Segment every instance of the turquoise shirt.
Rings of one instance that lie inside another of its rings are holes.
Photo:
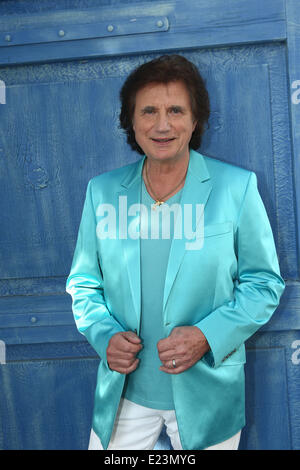
[[[151,215],[153,201],[146,189],[144,182],[142,184],[141,203],[147,208],[148,230],[146,225],[141,222],[141,229],[147,230],[143,233],[148,234],[148,238],[140,237],[141,269],[141,298],[142,305],[140,337],[144,347],[137,356],[140,360],[138,367],[135,371],[127,375],[123,395],[127,399],[146,407],[165,410],[174,409],[171,375],[159,370],[161,364],[157,349],[157,342],[165,337],[163,326],[163,294],[170,248],[174,230],[174,215],[170,210],[170,236],[164,239],[161,224],[151,224]],[[164,206],[180,202],[181,191],[179,191],[165,203],[154,210],[159,214],[159,221],[162,221]],[[157,239],[154,238],[154,226],[158,227]],[[151,229],[153,230],[151,239]]]

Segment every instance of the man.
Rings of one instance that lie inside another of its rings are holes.
[[[95,177],[89,183],[71,271],[67,281],[67,290],[73,297],[73,310],[78,329],[83,333],[102,359],[99,367],[90,448],[127,449],[152,449],[165,422],[174,449],[237,448],[241,429],[244,425],[244,383],[245,341],[268,320],[278,305],[284,286],[279,269],[271,228],[257,188],[256,175],[252,172],[196,153],[209,113],[209,100],[203,81],[196,67],[180,55],[162,57],[142,65],[131,73],[121,91],[121,124],[127,133],[128,143],[144,157],[138,162]],[[167,231],[162,225],[167,221]],[[110,217],[104,215],[111,210]]]

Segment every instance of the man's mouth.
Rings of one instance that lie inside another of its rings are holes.
[[[150,139],[157,143],[162,143],[160,144],[168,143],[176,139],[174,138],[152,138]]]

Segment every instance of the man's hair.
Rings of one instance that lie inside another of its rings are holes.
[[[165,84],[178,81],[184,83],[189,94],[192,113],[194,120],[198,121],[188,146],[196,151],[200,146],[205,127],[205,123],[209,120],[210,109],[209,98],[204,81],[195,65],[182,56],[174,54],[175,55],[164,55],[141,65],[132,71],[126,80],[120,92],[121,108],[120,117],[120,124],[127,134],[127,141],[131,148],[144,156],[144,152],[135,140],[135,135],[132,124],[135,106],[136,93],[150,83]]]

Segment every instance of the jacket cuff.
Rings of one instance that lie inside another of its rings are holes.
[[[100,321],[93,324],[84,331],[83,333],[86,338],[93,348],[104,362],[107,367],[108,367],[106,351],[111,337],[117,333],[125,331],[116,321],[110,318],[105,319]]]
[[[211,349],[201,358],[209,367],[216,368],[220,366],[230,355],[236,351],[236,348],[230,353],[226,355],[228,346],[227,345],[226,352],[220,346],[220,342],[215,341],[215,325],[213,325],[209,317],[206,317],[194,326],[197,326],[201,331],[205,337]]]

